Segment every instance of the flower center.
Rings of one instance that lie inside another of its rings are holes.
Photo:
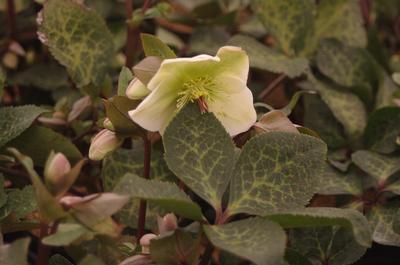
[[[177,101],[177,105],[178,111],[188,103],[199,99],[208,101],[212,100],[215,93],[215,89],[216,85],[214,81],[211,77],[208,76],[195,78],[188,81],[183,84],[183,90],[178,93],[179,97]]]

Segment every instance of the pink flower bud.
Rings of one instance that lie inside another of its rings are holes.
[[[149,254],[150,252],[150,241],[153,239],[157,237],[157,235],[149,233],[142,236],[140,240],[140,244],[142,248],[142,254]]]
[[[168,213],[170,214],[166,214],[163,218],[158,218],[158,223],[159,233],[162,235],[167,232],[170,231],[176,230],[178,226],[177,223],[177,217],[172,213]]]
[[[70,173],[71,167],[70,163],[68,160],[62,153],[57,153],[51,152],[46,162],[45,167],[44,173],[46,184],[49,186],[58,186],[59,184],[64,182],[64,179],[69,171]]]
[[[109,130],[105,129],[101,131],[92,139],[89,151],[89,158],[92,160],[100,160],[104,158],[106,154],[114,150],[120,146],[122,142],[122,139],[117,137],[115,133]]]

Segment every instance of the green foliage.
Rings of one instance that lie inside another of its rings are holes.
[[[156,56],[161,58],[164,59],[176,58],[176,56],[174,52],[165,44],[160,40],[153,35],[149,34],[141,34],[141,39],[144,51],[146,56]]]
[[[146,199],[147,200],[153,202],[166,210],[171,211],[188,218],[196,220],[202,220],[202,214],[200,208],[190,200],[186,194],[177,187],[174,183],[162,182],[155,180],[147,180],[132,174],[126,174],[114,188],[114,192],[119,194],[128,195],[134,198]]]
[[[241,153],[233,173],[228,210],[229,214],[242,213],[264,215],[275,211],[292,209],[302,207],[308,204],[315,191],[315,186],[317,182],[316,176],[322,172],[322,164],[325,158],[326,146],[323,142],[311,136],[280,132],[270,132],[255,137],[248,142],[244,147]],[[302,186],[296,184],[301,180]]]
[[[260,43],[256,39],[243,35],[234,35],[228,42],[228,44],[241,47],[246,51],[249,57],[250,65],[252,67],[259,69],[276,73],[283,73],[292,78],[299,76],[305,72],[308,68],[308,60],[304,58],[290,58],[281,53],[274,50]],[[264,62],[268,62],[267,64]]]
[[[190,104],[177,115],[166,129],[163,140],[165,151],[165,158],[169,167],[175,174],[180,179],[198,195],[212,205],[215,209],[219,209],[222,197],[228,185],[235,160],[235,155],[234,146],[230,136],[212,113],[201,114],[197,107],[193,104]]]
[[[234,222],[228,224],[217,226],[204,226],[204,230],[207,236],[212,243],[219,248],[244,258],[258,265],[281,264],[286,243],[286,236],[283,230],[276,224],[258,217]]]
[[[28,251],[28,247],[30,243],[30,239],[28,238],[22,238],[24,239],[19,239],[14,241],[14,242],[9,245],[0,245],[0,261],[2,265],[28,265],[27,257]]]
[[[20,107],[8,107],[0,109],[0,147],[1,147],[11,140],[15,138],[19,135],[30,126],[37,117],[45,111],[45,110],[36,106],[22,106]]]
[[[83,87],[92,84],[99,86],[102,84],[104,77],[108,70],[108,64],[113,51],[113,45],[112,36],[109,32],[104,20],[95,11],[90,10],[79,4],[71,0],[51,0],[46,2],[42,11],[39,17],[39,35],[43,43],[48,46],[54,57],[63,65],[67,68],[69,74],[78,87]]]

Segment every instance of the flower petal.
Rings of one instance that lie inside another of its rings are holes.
[[[199,55],[191,58],[181,58],[167,59],[162,62],[160,67],[149,83],[147,85],[148,89],[153,90],[158,87],[162,83],[164,83],[166,78],[174,78],[178,80],[182,84],[186,81],[205,75],[208,76],[210,75],[215,76],[214,72],[218,66],[221,59],[207,55]]]
[[[249,60],[248,56],[244,50],[239,47],[231,46],[224,46],[219,49],[216,56],[222,60],[219,66],[219,74],[225,74],[233,76],[237,76],[240,79],[245,83],[247,82],[249,69]]]
[[[148,95],[151,91],[140,81],[136,78],[134,78],[129,84],[126,90],[126,96],[131,99],[141,99]]]
[[[226,129],[231,136],[234,136],[240,133],[247,131],[256,121],[256,112],[253,105],[253,96],[250,90],[247,88],[238,93],[228,94],[224,95],[223,99],[210,102],[207,102],[209,111],[214,113],[218,119]]]
[[[143,128],[152,132],[159,131],[162,135],[162,133],[169,122],[175,114],[177,101],[178,92],[176,90],[176,85],[172,82],[164,79],[163,83],[152,91],[139,105],[136,109],[129,111],[128,113],[132,120]]]

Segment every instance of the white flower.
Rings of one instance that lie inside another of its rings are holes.
[[[168,124],[177,112],[188,103],[197,101],[201,109],[213,112],[232,137],[247,130],[256,122],[256,114],[253,104],[253,96],[246,84],[249,70],[249,60],[247,55],[240,47],[226,46],[219,49],[215,57],[207,55],[201,55],[190,58],[167,59],[162,62],[160,67],[146,87],[152,92],[135,109],[128,112],[132,120],[147,130],[152,131],[158,131],[162,134]]]

